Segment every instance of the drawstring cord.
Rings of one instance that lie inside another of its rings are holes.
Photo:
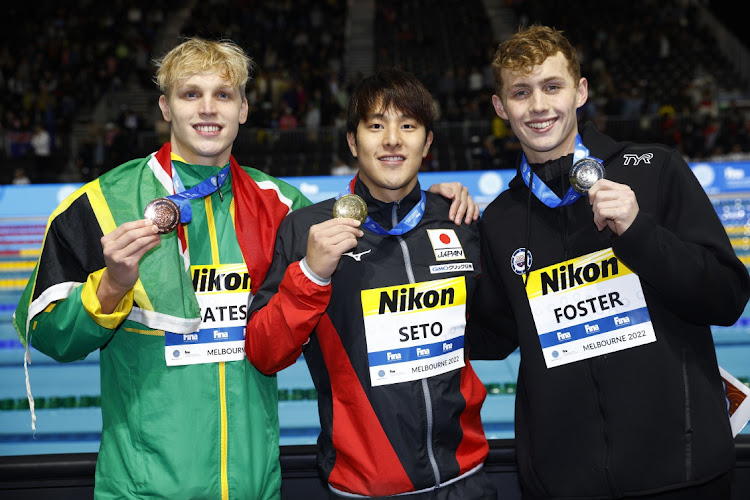
[[[526,286],[530,269],[529,258],[530,252],[529,248],[531,231],[531,201],[533,189],[533,181],[536,175],[532,172],[529,179],[527,205],[526,236],[526,240],[524,250],[524,287]],[[558,161],[560,176],[560,181],[561,193],[565,192],[567,188],[565,181],[564,169],[562,161]],[[567,233],[567,220],[564,209],[560,213],[564,230],[563,236],[566,237]],[[567,245],[563,243],[564,249],[564,257],[566,261],[568,257]]]
[[[33,431],[36,431],[35,421],[36,423],[35,406],[34,399],[31,392],[28,365],[31,364],[29,331],[27,331],[26,343],[24,357],[24,364],[25,380],[26,390],[31,416],[31,427]]]
[[[524,248],[524,274],[523,278],[524,282],[524,287],[526,287],[530,268],[529,261],[529,249],[531,229],[531,218],[530,214],[531,210],[531,203],[532,191],[534,175],[532,174],[529,181],[529,188],[527,200],[527,209],[526,232],[526,242]]]

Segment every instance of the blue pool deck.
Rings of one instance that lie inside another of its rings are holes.
[[[11,456],[17,455],[92,452],[98,451],[101,429],[99,356],[96,351],[84,360],[63,365],[32,349],[31,353],[30,378],[32,391],[37,403],[37,432],[32,432],[26,392],[22,347],[11,324],[12,316],[22,290],[37,259],[46,223],[46,217],[4,217],[0,214],[0,455]],[[278,374],[281,445],[315,444],[319,429],[315,393],[304,359]],[[481,412],[488,438],[512,438],[516,375],[518,371],[519,357],[515,352],[505,360],[473,362],[474,367],[489,393]],[[746,384],[750,384],[750,306],[733,327],[713,327],[713,335],[719,364]],[[750,192],[740,195],[713,197],[714,205],[726,228],[737,254],[746,265],[750,265]],[[750,426],[746,426],[741,433],[750,435]]]

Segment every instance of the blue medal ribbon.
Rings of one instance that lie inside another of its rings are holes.
[[[176,203],[180,210],[180,223],[189,223],[192,219],[192,212],[190,204],[190,200],[203,198],[212,194],[220,189],[229,174],[230,168],[228,166],[221,170],[217,175],[213,175],[195,186],[187,190],[181,180],[173,163],[172,166],[172,179],[176,194],[165,197]]]
[[[403,235],[417,226],[424,214],[426,203],[426,196],[424,191],[420,191],[421,196],[420,200],[409,212],[403,219],[390,230],[385,230],[375,222],[368,215],[362,226],[372,232],[379,235]],[[354,192],[351,186],[349,189],[337,195],[336,200],[345,194],[350,194]]]
[[[522,158],[520,167],[522,177],[526,185],[531,187],[532,192],[542,203],[551,208],[563,207],[572,204],[580,198],[581,194],[571,187],[570,187],[561,200],[542,180],[536,177],[531,181],[534,175],[528,163],[524,152]],[[589,156],[589,150],[583,144],[580,135],[576,133],[573,161],[574,164],[578,161]],[[601,160],[591,157],[594,159],[601,163]]]

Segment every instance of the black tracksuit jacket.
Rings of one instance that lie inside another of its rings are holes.
[[[747,268],[739,261],[712,204],[680,154],[662,145],[616,142],[586,124],[580,131],[584,145],[605,164],[606,178],[633,188],[640,210],[632,226],[618,237],[608,229],[599,232],[593,222],[592,209],[585,195],[570,206],[550,209],[533,196],[518,174],[484,212],[482,220],[482,275],[470,315],[468,333],[476,347],[470,354],[474,359],[502,358],[519,346],[521,358],[516,399],[515,429],[519,474],[525,495],[542,498],[615,498],[624,494],[656,492],[705,482],[731,469],[735,459],[733,443],[710,325],[732,325],[742,313],[750,294]],[[639,276],[655,332],[656,342],[547,369],[521,276],[511,269],[511,257],[518,248],[530,249],[532,271],[609,247],[619,259]],[[559,197],[567,190],[572,155],[531,168]],[[477,349],[482,338],[489,344]]]
[[[293,212],[280,224],[274,258],[262,287],[252,301],[245,347],[249,359],[260,371],[271,374],[294,362],[302,351],[317,390],[321,431],[318,441],[318,462],[323,478],[336,490],[370,496],[381,496],[432,488],[480,469],[489,451],[479,413],[487,392],[465,356],[466,366],[427,378],[379,386],[371,385],[361,291],[459,277],[465,282],[468,312],[480,271],[478,224],[456,226],[448,217],[450,201],[428,191],[424,215],[418,225],[401,236],[378,235],[366,229],[351,254],[342,256],[329,287],[316,284],[302,272],[299,261],[305,256],[310,225],[332,218],[333,198]],[[385,229],[393,227],[392,220],[401,220],[420,199],[419,185],[401,201],[387,204],[374,199],[359,179],[353,190],[367,202],[370,216]],[[438,262],[426,229],[454,231],[463,248],[465,258]],[[462,270],[444,272],[443,264],[463,266]]]

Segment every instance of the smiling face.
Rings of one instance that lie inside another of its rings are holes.
[[[392,202],[400,200],[412,190],[417,182],[417,176],[423,159],[427,154],[433,139],[432,132],[427,133],[425,126],[414,119],[391,107],[386,110],[380,110],[372,113],[358,123],[356,134],[348,131],[347,138],[352,155],[357,158],[359,167],[359,177],[376,199],[386,202]]]
[[[159,103],[164,119],[171,124],[171,150],[189,163],[216,166],[222,166],[229,161],[233,142],[238,134],[239,126],[247,120],[248,110],[247,100],[238,85],[233,87],[218,71],[193,75],[182,81],[176,83],[167,94],[160,97]]]
[[[578,126],[576,112],[587,100],[587,82],[585,78],[575,81],[569,69],[567,60],[560,51],[552,56],[546,58],[542,64],[535,65],[529,73],[502,69],[502,88],[498,95],[493,95],[493,104],[498,116],[509,121],[510,125],[520,142],[529,163],[541,163],[573,153]]]

